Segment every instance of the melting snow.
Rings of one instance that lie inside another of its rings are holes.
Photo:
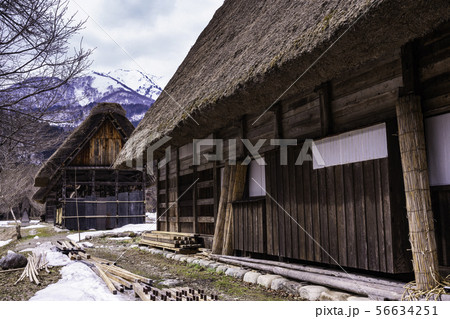
[[[117,240],[115,241],[129,240],[132,238],[127,236],[125,237],[112,237],[108,239],[111,240]]]
[[[13,240],[11,239],[4,241],[0,241],[0,247],[2,247],[8,244]]]
[[[153,224],[129,224],[122,227],[110,230],[98,231],[92,231],[84,232],[80,234],[80,240],[84,240],[87,236],[94,237],[98,237],[107,234],[112,234],[130,231],[138,233],[146,231],[155,230],[156,230],[156,224],[152,223]],[[72,234],[67,236],[67,238],[73,241],[78,242],[79,240],[79,235],[77,232],[76,234]]]
[[[121,294],[113,295],[108,289],[105,283],[86,265],[80,262],[71,262],[60,270],[62,277],[57,283],[49,285],[44,289],[37,292],[29,301],[108,301],[129,300],[126,295]]]
[[[27,227],[22,227],[22,229],[29,229],[44,228],[49,226],[38,224],[34,224],[36,225],[25,226]]]

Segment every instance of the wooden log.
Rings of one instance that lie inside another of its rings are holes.
[[[409,242],[410,240],[413,259],[413,266],[417,289],[424,291],[431,289],[437,285],[440,279],[434,225],[434,221],[432,208],[427,164],[426,147],[420,96],[411,94],[399,98],[396,107],[400,150],[406,199],[407,213],[409,228]]]
[[[231,263],[230,259],[220,257],[218,260],[225,263],[230,263],[241,266],[247,267],[279,275],[296,280],[309,282],[314,284],[321,285],[346,291],[357,294],[362,295],[390,300],[401,300],[404,290],[404,289],[391,286],[387,286],[378,284],[363,282],[356,282],[352,279],[340,278],[314,273],[310,273],[281,267],[259,264],[251,262],[233,260]]]
[[[234,261],[240,261],[249,262],[257,264],[261,264],[271,266],[276,266],[300,271],[305,272],[326,275],[334,277],[352,279],[356,281],[360,281],[377,284],[402,288],[407,284],[402,282],[391,280],[383,279],[366,275],[351,274],[342,271],[325,268],[314,266],[307,266],[298,264],[294,264],[269,260],[254,259],[246,257],[224,256],[218,256],[216,255],[211,258],[220,258],[228,260],[230,264]]]
[[[82,251],[78,252],[78,253],[82,258],[89,259],[91,258],[91,255],[84,252],[80,252]]]
[[[144,289],[141,284],[137,283],[133,283],[132,286],[136,296],[140,297],[142,301],[149,301],[151,300],[149,295],[144,292]]]
[[[176,232],[158,231],[151,231],[150,234],[170,235],[176,236],[189,237],[198,237],[198,234],[194,233],[188,233]],[[150,233],[146,233],[144,234],[148,234]]]
[[[179,247],[179,245],[170,243],[161,242],[150,240],[145,239],[141,239],[140,242],[140,244],[144,244],[152,246],[160,247],[177,248]]]
[[[111,279],[117,282],[125,288],[128,289],[132,289],[132,284],[130,281],[126,280],[119,276],[114,275],[107,271],[105,271],[106,275]]]
[[[93,256],[91,256],[91,259],[96,262],[101,264],[110,265],[114,265],[117,263],[115,262],[109,261],[105,259]]]
[[[116,290],[123,293],[125,288],[116,280],[112,278],[106,273],[105,273],[110,280],[111,282],[114,286]]]
[[[235,167],[235,174],[233,183],[230,182],[230,188],[233,184],[232,189],[231,196],[228,196],[229,202],[228,200],[227,206],[225,226],[224,233],[224,239],[222,251],[222,255],[229,255],[233,254],[233,245],[232,241],[233,237],[233,213],[232,202],[242,199],[243,193],[245,186],[246,179],[247,165],[237,164]]]
[[[107,265],[96,263],[96,266],[98,266],[104,270],[113,274],[121,277],[125,279],[133,282],[137,280],[147,284],[152,284],[152,280],[148,278],[138,275],[132,273],[122,268],[112,265]]]
[[[224,167],[222,183],[217,215],[214,235],[212,249],[213,253],[217,254],[222,252],[223,240],[223,232],[225,224],[226,211],[228,199],[229,181],[230,181],[231,169],[227,160]]]
[[[105,273],[103,269],[99,265],[95,265],[99,275],[105,283],[110,291],[115,295],[117,294],[117,290],[116,288],[108,277]]]

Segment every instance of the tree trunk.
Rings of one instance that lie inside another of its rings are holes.
[[[433,216],[427,166],[426,148],[420,98],[419,96],[412,95],[408,95],[399,98],[396,108],[401,156],[409,227],[409,238],[411,245],[413,260],[413,265],[416,283],[416,288],[420,290],[428,290],[436,286],[439,280],[438,263]]]

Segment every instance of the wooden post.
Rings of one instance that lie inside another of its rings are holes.
[[[119,174],[118,170],[114,170],[115,184],[115,191],[116,209],[116,225],[119,225],[120,220],[119,215],[119,205],[118,201],[119,185]],[[119,227],[122,226],[121,224]]]
[[[413,265],[416,282],[416,288],[420,290],[428,290],[436,286],[440,278],[439,276],[433,216],[427,166],[426,147],[424,133],[423,118],[421,107],[420,97],[412,94],[399,97],[396,107],[398,125],[400,149],[405,190],[408,222],[409,224],[409,238],[411,245],[413,260]]]
[[[321,133],[322,137],[332,133],[331,100],[331,86],[329,82],[326,82],[317,88],[318,95],[319,93],[320,109]]]
[[[165,165],[165,201],[166,205],[165,210],[165,215],[166,219],[165,226],[165,231],[170,231],[169,224],[169,217],[170,213],[169,206],[169,162],[167,161]]]
[[[212,254],[221,254],[223,245],[223,233],[225,221],[226,211],[228,199],[228,196],[230,177],[231,168],[227,160],[224,167],[223,178],[221,188],[221,192],[218,207],[217,217],[215,221],[215,230],[213,239]]]
[[[195,183],[192,187],[192,202],[193,222],[193,233],[195,233],[198,231],[197,211],[197,183]],[[197,170],[196,166],[193,166],[193,180],[194,182],[197,178]]]
[[[180,168],[179,159],[179,149],[177,146],[176,151],[176,168],[175,187],[175,194],[176,198],[175,199],[176,201],[175,206],[176,204],[175,210],[176,208],[176,231],[179,232],[181,231],[180,221],[179,216],[180,218],[180,209],[178,199],[180,195],[179,192],[179,170],[180,172],[179,166]]]
[[[65,216],[66,195],[66,181],[67,183],[66,174],[66,169],[63,168],[62,171],[62,201],[63,199],[62,208],[62,216]],[[65,219],[62,219],[61,223],[65,228]],[[63,222],[64,220],[64,224]]]
[[[142,173],[142,187],[143,201],[142,206],[143,204],[144,224],[146,221],[146,192],[147,174],[147,164],[145,164]]]
[[[156,165],[154,165],[154,174],[156,174],[156,178],[155,176],[156,182],[156,230],[161,230],[160,224],[162,223],[159,221],[160,213],[160,207],[159,209],[160,201],[160,195],[159,193],[160,189],[159,185],[160,181],[159,178],[160,178],[158,162],[156,160]]]
[[[91,188],[92,186],[91,192],[91,196],[95,196],[95,171],[93,168],[91,171],[90,169],[91,175]]]
[[[246,180],[247,165],[243,165],[239,163],[233,167],[232,171],[236,172],[230,176],[234,178],[232,181],[230,177],[230,183],[229,187],[232,188],[232,192],[228,192],[228,201],[227,205],[225,222],[222,253],[224,255],[233,255],[233,246],[232,242],[233,236],[233,211],[232,204],[234,201],[242,199],[243,193],[245,188]]]

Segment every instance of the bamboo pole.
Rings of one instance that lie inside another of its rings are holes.
[[[429,184],[425,140],[420,98],[419,96],[411,95],[399,97],[396,107],[401,158],[406,199],[407,213],[409,228],[409,238],[411,245],[416,284],[416,288],[420,290],[428,290],[436,286],[439,280],[438,262],[430,190]]]
[[[222,250],[223,242],[223,232],[225,221],[226,211],[228,199],[229,184],[230,178],[231,167],[229,165],[228,161],[227,161],[224,168],[222,181],[220,198],[219,203],[214,235],[213,240],[212,252],[215,254],[221,254]]]
[[[230,179],[230,189],[232,186],[232,193],[229,192],[226,214],[225,226],[224,231],[224,238],[222,252],[223,255],[233,255],[233,245],[232,241],[233,237],[233,213],[232,202],[242,199],[243,194],[245,186],[247,167],[247,165],[243,165],[238,163],[235,167],[234,172],[235,170],[234,183],[231,183]]]

